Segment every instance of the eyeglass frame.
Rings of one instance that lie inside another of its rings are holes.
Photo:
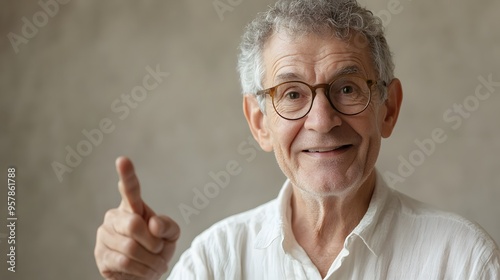
[[[272,97],[272,104],[275,111],[281,118],[288,120],[298,120],[303,118],[308,115],[312,108],[316,94],[316,90],[323,87],[325,96],[334,110],[342,115],[351,116],[357,115],[365,111],[369,105],[371,101],[372,93],[372,87],[380,84],[387,88],[387,84],[385,81],[381,80],[366,79],[366,78],[355,75],[342,75],[337,77],[329,84],[323,83],[312,85],[302,81],[294,80],[290,81],[286,81],[272,87],[266,89],[260,90],[255,93],[256,96],[260,96],[268,94]],[[332,85],[339,79],[343,77],[351,77],[353,76],[365,80],[367,84],[369,91],[368,97],[368,101],[364,107],[360,112],[350,114],[342,112],[336,108],[328,94]],[[281,115],[276,108],[274,97],[277,87],[289,83],[295,83],[293,82],[303,84],[310,88],[312,93],[312,97],[309,108],[306,113],[302,116],[297,118],[288,118]]]

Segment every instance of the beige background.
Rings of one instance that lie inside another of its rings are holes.
[[[226,216],[251,208],[275,197],[284,178],[271,155],[259,151],[253,159],[251,152],[256,150],[247,141],[250,134],[241,111],[240,87],[235,69],[237,49],[243,26],[273,1],[218,1],[235,5],[219,16],[212,1],[95,1],[74,0],[60,7],[26,44],[20,44],[17,55],[7,37],[8,32],[22,34],[23,16],[33,22],[33,15],[42,10],[37,1],[3,1],[0,11],[0,107],[1,179],[5,181],[7,165],[17,166],[17,274],[6,274],[6,227],[0,226],[0,279],[99,279],[93,256],[95,232],[106,210],[119,204],[113,159],[122,154],[133,158],[142,183],[144,199],[158,212],[167,213],[179,222],[183,232],[174,262],[199,232]],[[443,118],[444,112],[473,95],[481,76],[500,82],[500,41],[500,2],[495,0],[469,1],[465,0],[419,1],[401,0],[396,9],[386,0],[365,0],[365,4],[376,12],[383,10],[393,15],[385,20],[389,42],[395,55],[396,72],[403,82],[405,97],[400,120],[392,138],[384,142],[378,166],[381,172],[398,172],[399,156],[407,159],[416,148],[415,140],[428,138],[434,129],[441,128],[448,138],[403,182],[394,187],[417,198],[464,215],[482,225],[499,244],[500,240],[500,170],[499,87],[454,130]],[[50,165],[55,161],[64,163],[68,144],[73,150],[84,137],[81,130],[97,129],[102,118],[109,118],[115,127],[71,173],[65,173],[60,183]],[[208,172],[220,172],[232,160],[238,163],[242,173],[231,177],[228,185],[197,215],[191,215],[189,224],[184,221],[179,210],[180,203],[192,205],[193,189],[202,190],[207,183],[214,182]],[[171,74],[122,120],[110,107],[113,102],[142,83],[148,65]],[[1,225],[5,223],[6,184],[2,184],[1,197]]]

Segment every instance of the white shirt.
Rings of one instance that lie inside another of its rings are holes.
[[[496,280],[500,279],[500,251],[492,239],[477,225],[457,215],[433,209],[394,190],[389,189],[377,173],[377,182],[368,210],[358,225],[345,240],[343,248],[332,264],[324,279],[454,279],[487,279]],[[280,192],[278,198],[249,211],[227,218],[215,224],[195,238],[190,248],[184,253],[170,274],[169,279],[321,279],[320,273],[302,248],[295,239],[291,227],[291,203],[292,187],[288,179]]]

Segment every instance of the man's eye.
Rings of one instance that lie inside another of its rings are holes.
[[[354,88],[351,86],[345,86],[341,88],[341,93],[346,94],[350,94],[354,92]]]
[[[300,98],[300,93],[295,91],[291,91],[285,94],[285,96],[289,99],[296,99]]]

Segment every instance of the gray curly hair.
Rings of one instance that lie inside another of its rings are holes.
[[[383,25],[381,19],[377,17],[370,11],[362,7],[354,0],[280,0],[266,12],[260,14],[247,26],[243,35],[238,58],[238,68],[243,94],[254,94],[258,91],[263,89],[262,82],[265,73],[262,58],[263,47],[269,38],[275,33],[283,31],[290,35],[319,34],[331,33],[341,40],[348,41],[354,36],[355,41],[363,42],[369,47],[373,64],[380,79],[388,84],[394,77],[394,65],[389,47],[385,38]],[[383,100],[387,94],[384,86],[379,87]],[[264,113],[264,98],[259,98],[259,104]]]

